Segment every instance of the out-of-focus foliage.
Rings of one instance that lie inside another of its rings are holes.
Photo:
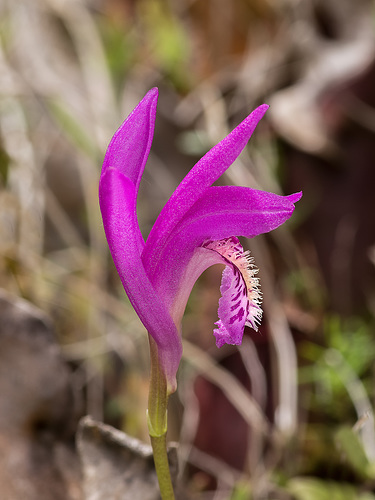
[[[329,481],[322,481],[317,479],[307,478],[295,478],[289,482],[289,490],[297,500],[312,500],[317,499],[328,500],[333,498],[339,500],[370,500],[374,498],[374,495],[367,493],[363,494],[359,494],[350,484],[340,483]]]
[[[375,265],[374,182],[375,81],[373,7],[371,1],[331,0],[272,1],[254,0],[65,0],[0,0],[0,287],[36,304],[52,317],[64,355],[72,365],[75,387],[85,395],[87,413],[115,424],[132,435],[148,440],[145,414],[148,385],[148,339],[124,294],[108,253],[97,203],[97,186],[103,153],[115,129],[150,87],[158,85],[160,92],[155,138],[143,185],[138,210],[144,235],[172,190],[197,160],[260,102],[272,105],[245,152],[227,174],[230,182],[276,192],[305,191],[290,224],[264,238],[251,239],[249,245],[260,271],[265,317],[260,333],[248,333],[241,349],[215,349],[212,331],[216,316],[221,270],[210,269],[195,288],[183,322],[187,343],[180,372],[179,391],[170,401],[170,438],[180,440],[181,479],[192,498],[303,500],[348,499],[373,500],[375,488],[374,383],[375,329]]]

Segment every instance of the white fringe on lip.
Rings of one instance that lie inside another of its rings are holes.
[[[246,287],[249,307],[245,325],[251,327],[257,331],[262,318],[262,307],[261,309],[262,295],[260,289],[259,278],[257,277],[258,269],[255,265],[249,250],[244,251],[243,247],[237,237],[232,237],[219,240],[209,240],[203,243],[203,247],[217,252],[227,261],[236,267],[240,273]]]

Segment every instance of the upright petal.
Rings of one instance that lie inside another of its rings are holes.
[[[136,188],[136,192],[138,192],[138,188],[149,153],[153,139],[158,93],[158,89],[153,87],[145,96],[134,109],[118,129],[115,133],[107,149],[104,160],[102,170],[103,175],[109,167],[115,168],[121,172],[132,181]]]
[[[146,95],[118,129],[114,135],[107,149],[103,163],[101,176],[103,177],[110,168],[116,169],[128,178],[135,185],[135,197],[133,201],[135,211],[138,189],[139,185],[149,153],[151,146],[153,137],[158,94],[157,88],[152,88]],[[143,251],[144,241],[136,219],[133,238],[136,239],[139,252]]]
[[[240,154],[249,140],[257,125],[268,109],[268,105],[264,104],[257,108],[227,136],[203,156],[182,181],[172,195],[158,217],[148,237],[148,245],[144,252],[143,257],[145,264],[153,260],[156,253],[155,244],[163,245],[175,226],[202,196],[209,187],[224,173]]]
[[[143,265],[134,235],[137,227],[137,223],[135,207],[136,189],[132,181],[118,169],[108,168],[101,178],[99,192],[100,206],[102,214],[105,232],[113,260],[125,290],[135,310],[149,333],[157,343],[160,362],[167,377],[170,393],[176,386],[175,378],[182,352],[182,347],[180,335],[165,305],[162,297],[157,294],[146,273]]]

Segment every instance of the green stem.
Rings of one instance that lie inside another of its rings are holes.
[[[166,433],[162,436],[158,437],[151,437],[151,442],[153,450],[154,459],[155,467],[158,479],[161,496],[162,500],[173,500],[175,499],[170,473],[166,445]]]
[[[153,452],[155,467],[158,479],[160,490],[162,500],[175,500],[170,473],[168,460],[166,443],[167,421],[167,407],[168,401],[167,382],[164,372],[160,369],[157,346],[153,339],[149,335],[151,367],[149,396],[148,405],[148,424]]]

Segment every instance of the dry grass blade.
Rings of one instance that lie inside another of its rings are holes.
[[[297,355],[293,337],[284,312],[276,295],[275,291],[276,287],[273,281],[271,270],[272,268],[271,261],[268,250],[262,239],[260,237],[252,241],[252,248],[255,260],[261,271],[261,278],[264,300],[263,304],[267,319],[275,354],[275,383],[278,388],[278,398],[276,406],[275,420],[280,430],[288,435],[292,435],[295,431],[297,426],[297,401],[298,397],[297,392],[298,383],[297,376]]]
[[[233,488],[237,481],[241,479],[242,475],[240,472],[230,467],[222,461],[215,458],[201,451],[194,447],[192,447],[190,451],[189,458],[189,462],[197,467],[206,472],[213,475],[222,485],[227,487]]]
[[[261,363],[255,346],[251,339],[244,337],[241,347],[239,351],[243,363],[251,382],[252,394],[255,400],[263,411],[265,411],[267,399],[267,383],[265,371]],[[247,459],[248,463],[248,468],[251,473],[257,470],[262,462],[263,446],[263,440],[261,434],[252,434],[251,445],[248,450],[248,455]]]
[[[60,16],[70,33],[79,57],[80,66],[82,71],[87,92],[87,96],[90,107],[92,121],[96,141],[101,150],[105,149],[116,119],[116,107],[113,87],[107,64],[103,47],[96,25],[88,9],[82,3],[74,1],[44,0],[50,9]]]
[[[266,435],[270,432],[270,424],[257,403],[243,386],[239,383],[237,379],[226,370],[221,367],[207,354],[189,342],[184,339],[184,358],[194,369],[208,380],[218,386],[248,424],[257,432]]]
[[[30,250],[34,253],[40,253],[42,248],[44,201],[44,197],[40,167],[35,160],[34,150],[28,134],[27,119],[23,109],[17,97],[10,94],[1,96],[0,107],[0,133],[3,146],[10,160],[11,166],[8,182],[9,189],[18,200],[18,211],[16,215],[18,228],[18,250],[21,260],[26,260],[30,258]],[[6,61],[5,57],[0,44],[0,69],[4,81],[17,88],[17,83],[11,70]]]
[[[375,460],[375,437],[374,420],[372,406],[364,386],[362,382],[357,375],[338,350],[331,348],[325,352],[325,362],[330,366],[334,368],[336,373],[340,378],[350,397],[357,414],[358,420],[363,422],[360,428],[360,433],[364,449],[369,460]]]

